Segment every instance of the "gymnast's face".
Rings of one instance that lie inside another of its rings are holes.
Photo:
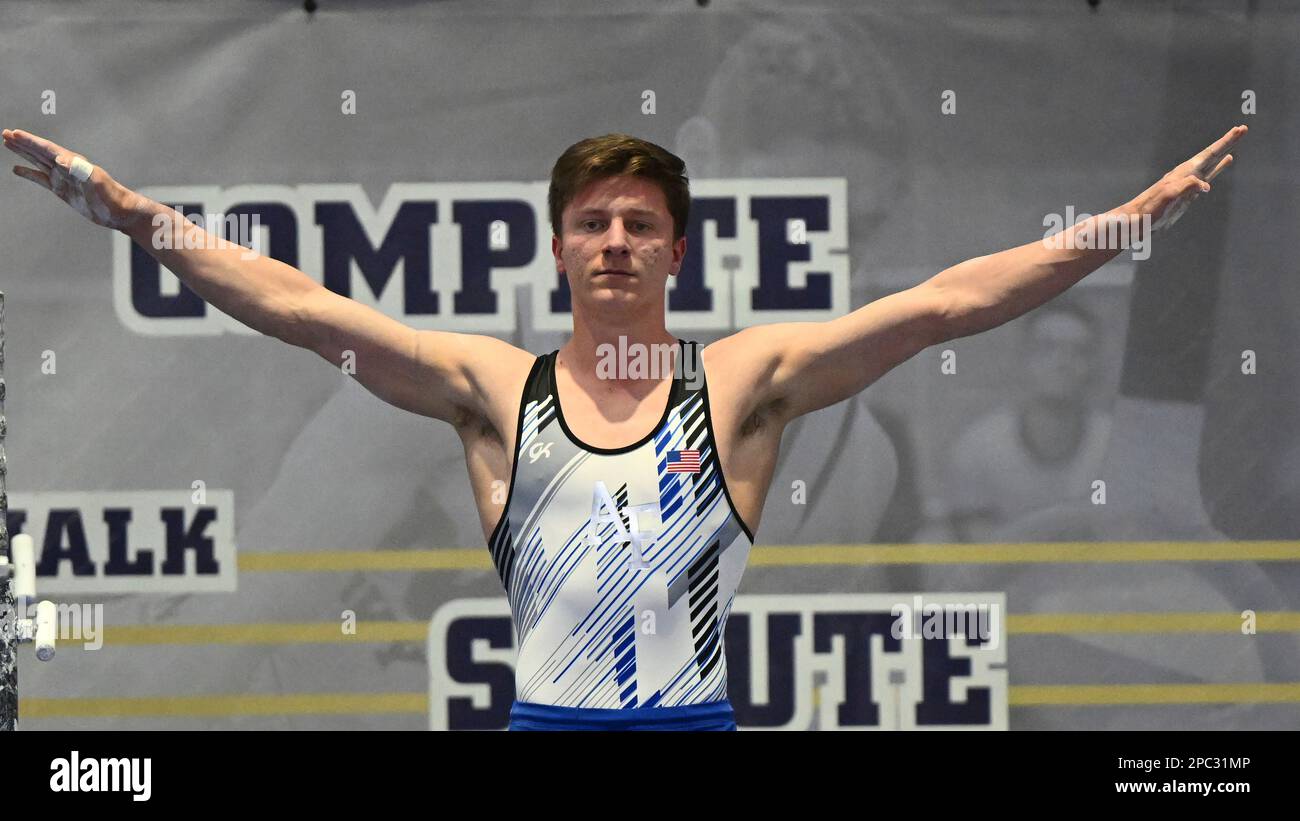
[[[594,181],[584,188],[565,209],[562,218],[562,237],[553,237],[552,244],[558,272],[566,274],[576,310],[644,309],[663,302],[667,278],[678,273],[686,249],[685,237],[673,242],[674,225],[663,191],[654,183],[636,176],[617,176]]]

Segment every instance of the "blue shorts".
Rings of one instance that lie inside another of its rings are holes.
[[[661,731],[737,731],[732,705],[728,700],[679,706],[617,709],[562,707],[516,701],[511,707],[509,730],[616,731],[656,730]]]

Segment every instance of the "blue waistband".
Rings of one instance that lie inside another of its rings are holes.
[[[697,731],[736,730],[733,708],[728,700],[677,706],[617,709],[564,707],[517,701],[511,707],[509,730],[600,730],[623,731],[650,730],[673,731]]]

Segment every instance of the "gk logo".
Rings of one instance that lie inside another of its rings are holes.
[[[654,513],[657,517],[661,516],[658,502],[625,507],[622,511],[627,514],[630,527],[625,527],[619,510],[611,495],[602,481],[597,481],[594,488],[592,509],[587,537],[591,546],[598,546],[602,540],[600,534],[603,525],[610,523],[614,524],[614,541],[630,543],[631,553],[627,565],[633,569],[640,570],[651,568],[644,555],[653,543],[654,531],[641,529],[638,523],[638,513]]]
[[[530,464],[535,463],[540,457],[549,457],[551,447],[554,442],[537,442],[530,445],[528,452],[530,459]]]

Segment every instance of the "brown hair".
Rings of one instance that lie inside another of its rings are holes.
[[[584,187],[594,181],[614,176],[629,175],[644,177],[658,186],[664,193],[668,210],[674,221],[673,241],[685,235],[690,203],[689,181],[685,173],[685,161],[660,146],[626,134],[613,133],[581,140],[565,150],[553,167],[548,195],[549,214],[554,235],[562,236],[562,216],[564,210]]]

